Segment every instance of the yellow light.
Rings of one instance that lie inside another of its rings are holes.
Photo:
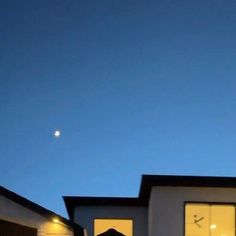
[[[55,223],[59,223],[59,219],[57,218],[53,218],[53,222]]]
[[[216,227],[216,225],[215,224],[211,224],[210,227],[211,229],[215,229]]]

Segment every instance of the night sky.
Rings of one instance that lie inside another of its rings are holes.
[[[52,0],[0,0],[0,179],[1,185],[47,208],[65,216],[66,213],[62,199],[62,195],[121,196],[137,196],[142,174],[206,175],[229,176],[236,176],[236,0],[230,0]],[[62,136],[54,137],[55,130],[60,130]]]

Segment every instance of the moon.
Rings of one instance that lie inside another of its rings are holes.
[[[61,136],[61,132],[59,130],[55,130],[54,132],[54,136],[58,138]]]

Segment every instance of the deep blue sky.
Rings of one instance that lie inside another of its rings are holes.
[[[236,176],[236,0],[200,0],[196,1],[182,0],[49,0],[0,0],[0,179],[2,185],[54,211],[66,215],[61,195],[121,196],[138,196],[141,174],[219,175],[224,176]],[[60,129],[62,134],[58,140],[53,135],[54,129]]]

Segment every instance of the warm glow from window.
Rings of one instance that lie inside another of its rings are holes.
[[[235,236],[235,205],[207,204],[187,204],[185,207],[185,236]]]
[[[126,236],[132,236],[133,222],[132,220],[126,219],[95,219],[94,222],[94,236],[104,233],[108,230],[111,229],[113,229],[122,234]]]

